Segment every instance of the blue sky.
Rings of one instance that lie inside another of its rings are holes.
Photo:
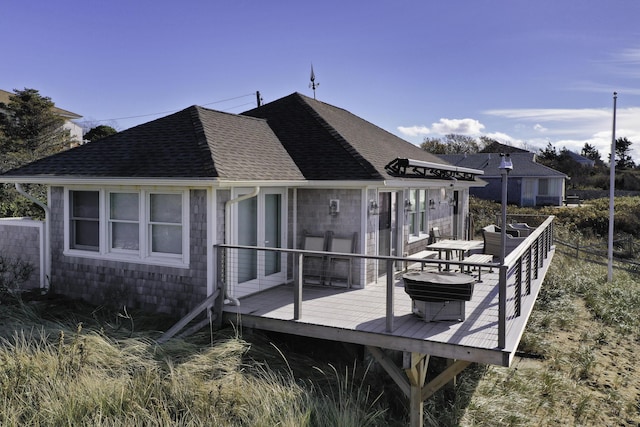
[[[62,108],[81,114],[88,125],[107,124],[122,130],[195,104],[236,114],[255,106],[255,91],[260,91],[265,103],[295,92],[314,96],[308,86],[311,63],[315,69],[318,99],[345,109],[413,143],[450,133],[490,136],[502,142],[531,149],[544,148],[547,143],[579,151],[586,141],[597,147],[605,160],[611,144],[613,92],[618,91],[616,136],[631,139],[634,159],[640,163],[640,2],[636,0],[567,0],[333,1],[180,1],[4,0],[0,17],[0,30],[3,35],[3,59],[0,63],[0,89],[35,88]]]

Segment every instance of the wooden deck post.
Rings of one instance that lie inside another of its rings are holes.
[[[422,397],[422,391],[426,378],[427,368],[429,361],[429,355],[417,353],[404,353],[405,372],[409,380],[410,388],[410,427],[422,427],[424,418],[424,400]],[[407,362],[409,362],[407,367]]]

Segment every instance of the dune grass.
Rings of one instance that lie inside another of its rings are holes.
[[[317,378],[325,377],[322,383],[296,378],[292,369],[273,369],[263,361],[283,357],[274,346],[257,348],[231,331],[226,331],[213,342],[207,342],[206,334],[194,337],[191,341],[174,340],[159,346],[153,339],[153,333],[139,332],[130,337],[120,329],[111,337],[109,325],[96,323],[88,326],[44,319],[30,306],[22,304],[13,305],[3,304],[0,308],[0,426],[90,425],[95,426],[184,426],[353,426],[388,425],[387,414],[361,377],[356,377],[356,369],[342,371],[330,366],[316,369]],[[255,357],[266,352],[272,353],[268,358]],[[282,359],[282,366],[288,365],[286,359]]]

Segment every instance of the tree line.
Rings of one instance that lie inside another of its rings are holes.
[[[21,90],[16,89],[9,98],[9,102],[0,102],[0,174],[4,172],[67,149],[79,143],[86,142],[91,142],[117,132],[113,127],[101,125],[91,129],[84,135],[82,142],[73,139],[69,130],[64,128],[65,120],[55,108],[55,104],[50,97],[42,96],[37,89],[26,88]],[[38,218],[42,216],[41,210],[32,203],[19,195],[12,185],[2,184],[0,188],[0,217],[29,216]],[[46,203],[46,190],[44,186],[38,185],[28,185],[24,187],[29,193]]]
[[[566,174],[571,178],[568,185],[572,188],[591,189],[609,189],[609,165],[611,161],[611,155],[608,156],[606,164],[599,152],[593,145],[586,142],[579,153],[573,153],[565,147],[558,150],[550,141],[544,149],[533,149],[525,143],[521,149],[503,144],[492,138],[485,136],[481,136],[477,139],[471,136],[455,134],[449,134],[441,138],[425,138],[421,144],[421,148],[433,154],[471,154],[489,152],[529,151],[536,154],[537,162]],[[614,157],[616,172],[616,189],[640,191],[640,172],[631,155],[631,147],[632,143],[627,137],[618,137],[616,141]],[[575,154],[579,155],[594,162],[592,166],[586,166],[577,160]]]

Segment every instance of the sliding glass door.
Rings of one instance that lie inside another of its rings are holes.
[[[234,243],[238,245],[274,248],[282,248],[286,238],[286,216],[285,189],[262,189],[257,196],[243,200],[234,205],[232,212],[234,218],[232,231]],[[236,298],[266,289],[284,283],[286,279],[286,259],[280,252],[249,249],[238,249],[230,271],[235,272],[231,281],[232,295]],[[234,198],[250,193],[250,189],[234,191]]]

